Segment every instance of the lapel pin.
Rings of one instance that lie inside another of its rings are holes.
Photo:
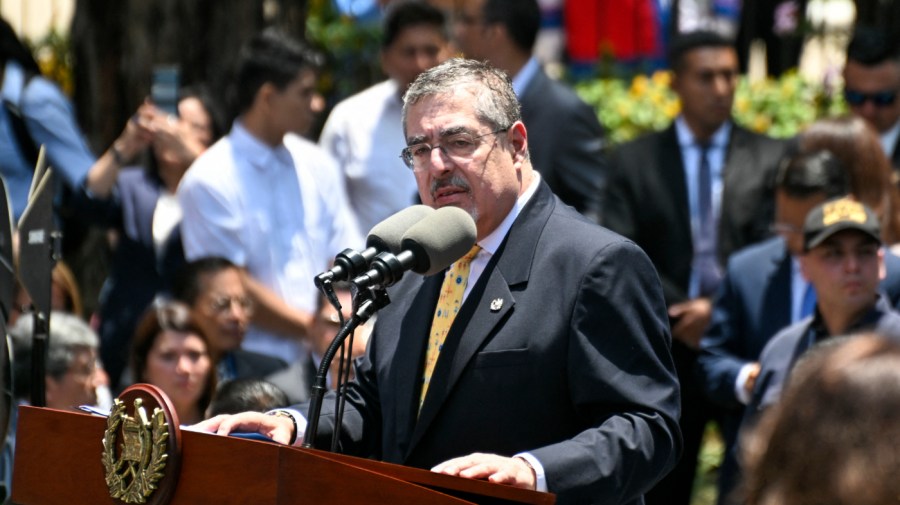
[[[492,300],[490,304],[490,309],[492,312],[496,312],[500,310],[502,308],[503,304],[503,299],[501,298],[497,298],[493,300]]]

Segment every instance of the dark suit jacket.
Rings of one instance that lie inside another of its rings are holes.
[[[444,343],[421,412],[417,414],[426,339],[443,276],[407,276],[390,292],[393,303],[381,312],[350,391],[341,442],[347,452],[426,469],[448,459],[478,451],[510,456],[527,450],[543,464],[550,492],[558,493],[558,503],[642,503],[641,495],[673,466],[680,451],[678,388],[669,351],[670,338],[661,291],[651,263],[635,244],[589,222],[563,204],[542,184],[518,217],[505,240],[466,299]],[[332,402],[325,399],[317,446],[330,442],[334,419],[329,412]]]
[[[263,379],[279,371],[287,368],[287,363],[281,359],[255,352],[242,349],[233,350],[221,359],[229,359],[229,365],[233,367],[234,377],[236,379],[250,378],[255,379]]]
[[[605,181],[605,161],[602,155],[603,141],[603,131],[594,110],[577,96],[570,88],[546,75],[543,70],[539,70],[528,84],[519,99],[522,109],[523,120],[528,130],[529,152],[533,165],[557,196],[590,219],[597,221],[599,217],[603,185]]]
[[[693,249],[687,188],[681,152],[674,124],[664,131],[652,133],[622,145],[612,152],[607,190],[602,213],[604,225],[632,239],[645,250],[659,272],[668,305],[686,300],[691,272]],[[762,240],[768,236],[768,227],[774,215],[774,198],[770,187],[774,171],[783,153],[785,142],[756,134],[734,125],[722,173],[723,189],[718,232],[718,255],[723,266],[731,253],[745,246]]]
[[[784,329],[774,336],[764,349],[760,357],[761,370],[756,382],[750,404],[747,407],[742,429],[751,428],[758,419],[761,412],[778,401],[789,375],[800,357],[812,347],[835,335],[829,335],[817,309],[815,315],[804,319]],[[845,334],[850,335],[871,331],[891,340],[900,341],[900,313],[896,312],[886,299],[880,296],[872,309],[851,326]]]
[[[268,375],[265,379],[280,388],[287,396],[290,403],[297,403],[309,401],[312,386],[314,385],[317,372],[317,368],[311,355],[295,361],[285,368]],[[307,410],[303,409],[300,412],[306,416]]]

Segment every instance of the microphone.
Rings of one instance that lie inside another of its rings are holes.
[[[473,219],[467,212],[456,207],[444,207],[437,210],[414,225],[401,238],[401,249],[400,253],[384,252],[380,253],[371,261],[369,270],[354,279],[352,283],[358,288],[377,286],[387,287],[399,281],[405,271],[411,270],[422,275],[433,275],[444,269],[467,253],[475,243],[477,236],[477,230]]]
[[[336,255],[333,268],[316,276],[315,284],[320,290],[326,282],[348,280],[362,273],[377,254],[385,251],[400,253],[402,237],[411,227],[426,217],[434,213],[434,209],[425,205],[414,205],[400,211],[380,222],[371,229],[367,237],[366,249],[361,252],[348,248]]]

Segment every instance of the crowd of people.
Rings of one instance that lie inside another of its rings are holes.
[[[859,27],[848,48],[843,91],[852,115],[815,121],[794,139],[777,139],[742,128],[731,115],[741,60],[733,39],[715,31],[693,30],[672,39],[667,60],[682,111],[668,128],[610,147],[595,114],[568,86],[547,76],[534,54],[542,14],[537,0],[473,0],[460,4],[452,17],[425,0],[397,0],[384,11],[380,61],[387,79],[342,101],[330,112],[317,145],[307,137],[320,109],[316,88],[324,57],[308,44],[269,28],[247,42],[235,59],[233,121],[202,83],[181,89],[174,116],[146,100],[98,158],[83,143],[67,100],[41,72],[6,22],[0,23],[3,109],[0,113],[0,167],[15,224],[27,204],[36,145],[44,145],[51,166],[62,175],[64,205],[85,224],[108,229],[113,255],[96,314],[84,314],[76,279],[63,261],[53,268],[46,402],[50,408],[108,407],[112,397],[132,383],[153,383],[170,398],[180,422],[211,432],[258,431],[280,443],[328,447],[335,432],[344,453],[557,494],[558,503],[690,504],[705,427],[717,422],[726,445],[717,483],[719,504],[865,503],[890,495],[897,453],[831,436],[871,413],[867,432],[891,433],[898,420],[897,345],[900,335],[900,192],[900,50],[880,31]],[[338,427],[326,401],[316,440],[304,441],[306,406],[323,354],[352,309],[356,286],[335,283],[340,310],[312,282],[344,248],[363,250],[367,230],[415,203],[460,207],[473,217],[477,245],[443,275],[402,277],[374,322],[357,331],[346,353],[354,366],[328,370],[328,387],[342,385],[347,408]],[[3,307],[14,351],[16,403],[29,401],[32,309],[28,290],[17,286],[12,307]],[[6,442],[0,472],[8,487],[15,430]],[[796,462],[814,445],[821,455],[822,473]],[[850,464],[886,454],[875,472],[864,473]],[[822,430],[803,429],[822,418]]]

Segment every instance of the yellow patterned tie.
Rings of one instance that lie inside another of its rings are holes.
[[[420,408],[424,401],[436,362],[448,332],[461,306],[464,292],[467,284],[471,262],[481,248],[475,244],[465,256],[455,262],[447,272],[441,288],[432,323],[426,348],[426,358],[420,400]]]

